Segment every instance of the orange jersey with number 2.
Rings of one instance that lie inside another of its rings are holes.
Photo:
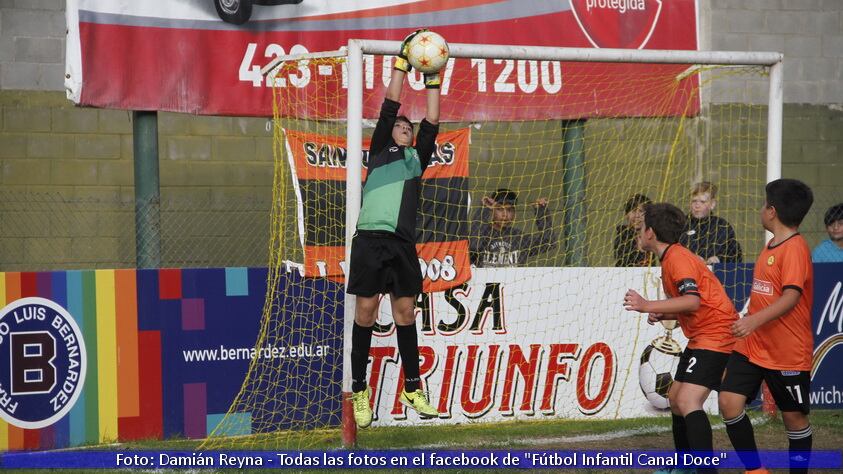
[[[730,328],[738,318],[737,312],[719,280],[699,257],[680,244],[672,244],[664,252],[661,260],[663,288],[667,295],[675,297],[691,294],[700,297],[700,307],[693,313],[682,313],[677,315],[684,334],[689,339],[688,349],[702,349],[725,353],[731,353],[735,340]]]

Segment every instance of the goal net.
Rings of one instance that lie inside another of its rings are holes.
[[[695,184],[709,181],[708,197],[716,200],[708,234],[689,232],[701,254],[714,252],[723,262],[713,266],[740,310],[748,294],[744,262],[753,262],[765,238],[755,212],[763,202],[768,156],[769,72],[778,55],[658,52],[625,51],[616,57],[588,49],[581,58],[564,49],[452,45],[452,56],[442,74],[442,122],[434,156],[423,177],[416,244],[425,289],[417,304],[423,386],[442,415],[427,424],[492,422],[511,419],[608,418],[665,414],[655,399],[662,397],[676,358],[669,355],[656,362],[647,346],[666,329],[646,325],[646,316],[622,310],[624,291],[633,287],[649,298],[661,297],[658,262],[639,253],[634,242],[635,212],[644,200],[671,202],[689,213]],[[368,144],[390,74],[396,42],[362,42],[365,56],[354,49],[278,62],[266,79],[273,86],[275,167],[267,296],[255,352],[240,392],[203,447],[314,447],[338,444],[343,417],[345,327],[352,318],[353,299],[344,294],[346,222],[359,208],[360,185],[353,169],[364,179]],[[387,295],[381,306],[368,368],[376,426],[417,424],[419,418],[398,402],[403,380]],[[401,113],[417,123],[425,114],[423,77],[413,70],[403,88]],[[671,336],[685,345],[679,328]],[[732,239],[741,249],[727,250]]]

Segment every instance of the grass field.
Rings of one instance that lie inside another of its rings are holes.
[[[669,417],[600,421],[533,421],[490,424],[470,424],[442,427],[429,426],[409,428],[386,427],[361,430],[358,437],[358,450],[411,449],[459,449],[602,450],[648,449],[670,449],[672,445]],[[840,450],[843,445],[843,410],[815,410],[811,416],[814,433],[814,449]],[[781,420],[756,414],[753,418],[757,442],[761,449],[787,449],[787,440]],[[139,450],[167,450],[194,451],[201,445],[199,440],[154,440],[88,448],[129,452]],[[273,449],[296,449],[304,443],[308,450],[341,450],[340,430],[326,430],[316,437],[310,436],[306,440],[287,437]],[[721,421],[712,417],[715,449],[729,449],[730,445]],[[220,469],[179,469],[172,472],[199,472],[206,473],[235,471]],[[355,470],[355,472],[434,472],[427,470]],[[491,472],[477,469],[451,469],[447,472]],[[593,473],[618,473],[622,470],[589,470]],[[249,449],[242,442],[231,449]],[[301,473],[332,472],[325,470],[306,470]],[[21,472],[35,474],[46,470],[26,470]],[[529,472],[558,472],[555,470],[532,470]],[[128,472],[120,471],[98,470],[97,472]],[[171,472],[158,469],[150,472]],[[85,472],[76,470],[67,470],[63,472]]]

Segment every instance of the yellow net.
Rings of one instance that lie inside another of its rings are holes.
[[[442,80],[442,121],[437,149],[423,179],[417,246],[426,287],[417,304],[424,383],[443,423],[542,417],[624,416],[627,399],[640,402],[635,373],[642,344],[640,320],[620,308],[625,289],[645,286],[641,271],[629,268],[658,264],[640,253],[634,245],[635,212],[644,201],[668,201],[689,212],[695,184],[708,181],[716,220],[702,218],[708,234],[687,237],[699,252],[726,261],[753,262],[764,236],[755,212],[763,202],[766,153],[766,72],[764,68],[461,59],[451,60]],[[267,296],[256,346],[258,350],[238,396],[202,448],[240,447],[244,448],[307,447],[338,443],[342,416],[343,266],[344,255],[347,70],[344,57],[284,63],[276,69],[273,92],[275,171]],[[375,426],[410,424],[418,419],[396,402],[402,379],[388,303],[383,304],[368,372],[375,391]],[[364,62],[364,151],[380,106],[392,59],[367,56]],[[425,115],[422,77],[413,72],[404,88],[401,112],[417,123]],[[716,270],[739,307],[745,299],[739,265],[725,264]],[[284,356],[272,355],[272,348],[280,348]]]

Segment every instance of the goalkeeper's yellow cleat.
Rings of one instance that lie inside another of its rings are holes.
[[[418,389],[413,392],[402,391],[400,398],[401,403],[417,411],[421,418],[434,418],[439,416],[438,411],[430,404],[424,391]]]
[[[353,412],[356,423],[359,428],[365,428],[371,425],[373,416],[373,412],[370,405],[371,388],[367,387],[365,390],[358,392],[353,392],[352,396]]]

